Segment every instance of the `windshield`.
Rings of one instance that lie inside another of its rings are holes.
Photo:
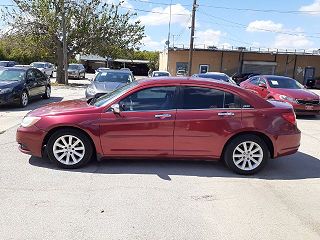
[[[105,105],[113,101],[130,90],[138,84],[138,82],[136,81],[134,81],[119,88],[115,90],[100,97],[93,102],[93,105],[99,107],[103,105]]]
[[[0,81],[20,81],[24,79],[25,72],[24,70],[16,69],[4,69],[0,70]]]
[[[79,65],[70,65],[69,64],[68,69],[70,69],[74,70],[79,69]]]
[[[36,68],[44,68],[45,66],[45,64],[43,63],[33,63],[30,65]]]
[[[289,78],[281,78],[277,77],[279,78],[267,78],[268,83],[271,88],[276,88],[293,89],[303,89],[304,87],[297,81],[293,79]]]
[[[98,74],[97,75],[94,81],[99,82],[114,82],[127,83],[132,81],[132,77],[130,72],[103,72],[103,71]]]
[[[167,72],[154,72],[153,77],[158,77],[167,76],[171,75]]]
[[[229,82],[229,77],[225,75],[208,74],[207,74],[199,74],[198,77],[202,78],[206,78],[222,81]]]

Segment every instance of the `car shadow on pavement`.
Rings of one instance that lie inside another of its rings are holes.
[[[259,173],[249,176],[238,175],[232,172],[220,161],[197,161],[161,160],[120,160],[110,159],[99,162],[95,161],[84,167],[79,169],[66,170],[57,168],[56,166],[47,159],[32,157],[29,159],[29,163],[34,166],[61,171],[78,172],[100,174],[154,174],[165,180],[171,181],[170,176],[175,175],[207,177],[219,177],[242,178],[264,179],[271,180],[292,180],[316,178],[320,178],[320,160],[316,158],[301,152],[299,152],[293,155],[270,160],[265,168]]]
[[[43,106],[47,104],[55,102],[59,102],[63,100],[63,98],[61,97],[52,97],[49,99],[43,99],[40,97],[36,97],[31,99],[30,98],[29,104],[24,108],[19,107],[19,106],[11,104],[9,105],[4,105],[0,107],[0,112],[13,112],[26,111],[30,111]]]
[[[299,120],[319,120],[320,118],[320,116],[318,115],[298,115],[295,117]]]

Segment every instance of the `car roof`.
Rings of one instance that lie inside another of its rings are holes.
[[[284,78],[289,79],[293,79],[293,78],[286,76],[272,75],[258,75],[260,76],[269,79],[267,78],[279,79],[283,79]],[[256,77],[255,75],[254,77]]]
[[[36,69],[34,67],[28,66],[17,66],[19,67],[14,66],[12,67],[4,67],[0,69],[15,70],[25,70],[25,71],[29,69]]]
[[[174,85],[184,84],[193,85],[202,85],[214,87],[221,88],[232,91],[233,92],[237,92],[239,95],[244,96],[248,99],[253,102],[253,101],[260,107],[267,107],[265,108],[272,106],[272,104],[271,104],[259,96],[247,90],[242,88],[237,85],[222,81],[215,80],[203,78],[187,77],[159,77],[157,78],[147,78],[137,81],[138,86],[158,85],[168,85],[174,83]]]
[[[227,74],[220,72],[208,72],[204,73],[200,73],[202,74],[206,74],[219,75],[227,75]]]
[[[104,73],[107,72],[112,72],[127,73],[133,73],[130,71],[125,71],[118,69],[105,69]]]

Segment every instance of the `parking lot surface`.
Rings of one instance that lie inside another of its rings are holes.
[[[0,140],[0,239],[180,239],[320,239],[320,117],[300,117],[297,124],[302,132],[301,146],[299,152],[293,155],[271,160],[261,173],[247,177],[234,174],[219,162],[131,160],[106,160],[102,162],[94,162],[81,169],[73,170],[59,170],[48,160],[28,156],[19,152],[15,140],[15,131],[23,116],[29,111],[49,102],[85,97],[83,92],[88,81],[68,86],[54,86],[51,100],[38,100],[31,102],[27,109],[8,107],[0,108],[1,133]]]

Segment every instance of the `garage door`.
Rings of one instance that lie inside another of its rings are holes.
[[[277,64],[276,62],[272,62],[254,61],[244,61],[243,64],[242,73],[249,73],[268,74],[274,74]]]

